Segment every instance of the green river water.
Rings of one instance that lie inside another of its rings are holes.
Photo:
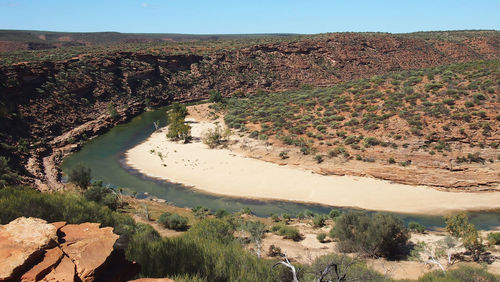
[[[189,189],[182,185],[156,180],[145,176],[124,165],[124,152],[145,140],[154,130],[153,121],[159,121],[161,126],[166,126],[166,107],[157,110],[144,113],[134,118],[128,123],[116,126],[108,132],[87,142],[81,150],[65,158],[62,167],[64,173],[77,165],[81,164],[91,168],[93,179],[100,180],[112,187],[120,187],[130,194],[136,191],[140,197],[146,192],[150,195],[162,199],[177,206],[190,208],[198,206],[204,206],[214,210],[222,208],[232,212],[240,210],[245,207],[250,208],[257,216],[268,216],[273,213],[278,214],[287,213],[293,215],[308,209],[314,212],[323,213],[328,213],[332,207],[327,206],[280,201],[263,201],[211,195]],[[500,226],[500,211],[495,212],[469,212],[469,218],[479,229],[487,229]],[[394,214],[405,222],[416,221],[421,223],[430,228],[444,226],[444,222],[441,216],[429,216],[405,214]]]

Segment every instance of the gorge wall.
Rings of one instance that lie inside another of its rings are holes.
[[[174,101],[192,101],[208,98],[210,90],[217,90],[227,97],[236,93],[253,93],[261,89],[268,91],[282,91],[306,86],[328,86],[344,81],[397,71],[423,68],[451,63],[500,58],[500,35],[473,37],[460,41],[448,41],[433,39],[423,39],[387,34],[366,34],[344,33],[319,36],[231,49],[216,49],[210,52],[192,51],[187,50],[184,54],[153,53],[148,51],[95,53],[82,54],[70,59],[39,62],[23,62],[0,66],[0,155],[10,157],[10,166],[22,172],[28,182],[39,179],[38,184],[50,182],[47,178],[48,173],[54,186],[57,179],[57,164],[65,153],[78,147],[78,142],[99,134],[114,125],[140,113],[147,108],[166,105]],[[182,48],[189,49],[189,45],[183,43]]]

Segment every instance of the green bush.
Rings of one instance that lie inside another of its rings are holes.
[[[500,245],[500,232],[492,232],[488,234],[487,239],[490,245]]]
[[[280,220],[279,216],[275,214],[271,214],[271,216],[270,216],[273,222],[279,222]]]
[[[131,240],[127,249],[127,257],[141,264],[141,277],[174,277],[178,275],[193,277],[207,281],[276,281],[280,274],[280,269],[271,267],[276,262],[260,259],[246,251],[232,235],[234,231],[226,221],[219,219],[204,219],[195,225],[183,235],[175,238],[158,238],[152,235],[150,230],[135,233]]]
[[[331,231],[331,236],[339,239],[339,246],[340,250],[350,252],[355,251],[364,253],[370,256],[378,256],[391,257],[400,253],[406,244],[408,239],[408,233],[402,222],[394,216],[382,213],[377,213],[373,214],[349,212],[345,213],[336,220],[335,226]]]
[[[174,214],[166,212],[166,213],[161,214],[157,222],[170,229],[181,230],[186,230],[188,226],[188,220],[187,218],[174,213]]]
[[[408,227],[409,230],[413,232],[422,233],[424,233],[426,228],[421,224],[417,222],[413,221],[411,222],[409,222]]]
[[[219,209],[214,213],[215,217],[221,219],[219,218],[223,218],[230,215],[230,214],[227,210],[223,209]]]
[[[5,224],[21,216],[41,218],[50,222],[65,221],[72,224],[76,224],[86,222],[98,222],[105,226],[109,226],[113,227],[115,233],[122,235],[120,241],[122,244],[127,241],[130,235],[134,233],[135,224],[133,219],[127,216],[114,212],[107,207],[92,201],[88,201],[81,195],[74,193],[43,193],[27,188],[20,187],[16,188],[12,187],[7,187],[0,190],[0,224]]]
[[[103,186],[101,181],[92,184],[90,188],[86,190],[83,194],[85,198],[89,201],[93,201],[106,206],[115,211],[120,205],[119,197],[113,190]]]
[[[313,227],[317,228],[321,228],[322,227],[325,225],[325,220],[326,220],[325,216],[321,215],[315,215],[312,221],[313,225]]]
[[[278,235],[282,236],[286,239],[291,239],[295,241],[298,241],[302,239],[302,238],[297,228],[291,226],[287,226],[282,224],[276,224],[271,227],[271,231],[277,234]]]
[[[324,160],[323,156],[321,155],[315,155],[314,159],[315,159],[318,164],[323,162]]]
[[[215,90],[211,90],[210,92],[209,101],[212,102],[217,103],[222,102],[223,98],[220,92]]]
[[[118,113],[116,109],[114,104],[109,104],[108,107],[108,111],[110,115],[110,117],[114,120],[116,120],[118,117]]]
[[[495,282],[499,280],[492,274],[488,272],[483,268],[473,267],[469,266],[461,266],[457,269],[450,270],[445,273],[440,270],[436,270],[432,272],[426,274],[417,280],[420,282],[453,282],[451,281],[472,282],[480,281],[485,282]]]
[[[328,216],[332,219],[334,219],[341,215],[341,211],[334,209],[333,209],[329,212]]]
[[[216,148],[222,146],[226,146],[228,141],[229,141],[229,137],[231,133],[230,129],[226,128],[224,130],[221,126],[217,126],[217,127],[213,129],[209,129],[202,137],[202,139],[203,143],[207,145],[211,148]]]
[[[319,242],[324,242],[324,241],[326,238],[327,234],[322,232],[323,233],[318,233],[316,237]]]

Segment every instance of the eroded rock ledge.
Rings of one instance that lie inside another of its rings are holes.
[[[5,225],[0,226],[0,281],[126,281],[137,275],[141,267],[135,262],[126,261],[123,250],[115,250],[113,247],[119,236],[113,233],[112,227],[101,228],[99,223],[66,224],[65,222],[49,223],[41,219],[20,217]]]

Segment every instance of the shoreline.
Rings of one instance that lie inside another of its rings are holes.
[[[500,209],[500,192],[483,192],[479,193],[463,192],[444,192],[431,187],[399,184],[373,178],[350,176],[321,175],[305,169],[272,163],[252,158],[228,149],[210,149],[200,141],[200,137],[207,129],[216,126],[213,122],[200,121],[192,123],[192,134],[194,139],[192,143],[184,144],[168,141],[165,136],[166,128],[159,129],[143,142],[125,153],[125,162],[127,166],[148,177],[186,185],[191,189],[214,195],[253,199],[262,201],[277,200],[349,208],[423,215],[443,215],[456,210],[483,211]]]

